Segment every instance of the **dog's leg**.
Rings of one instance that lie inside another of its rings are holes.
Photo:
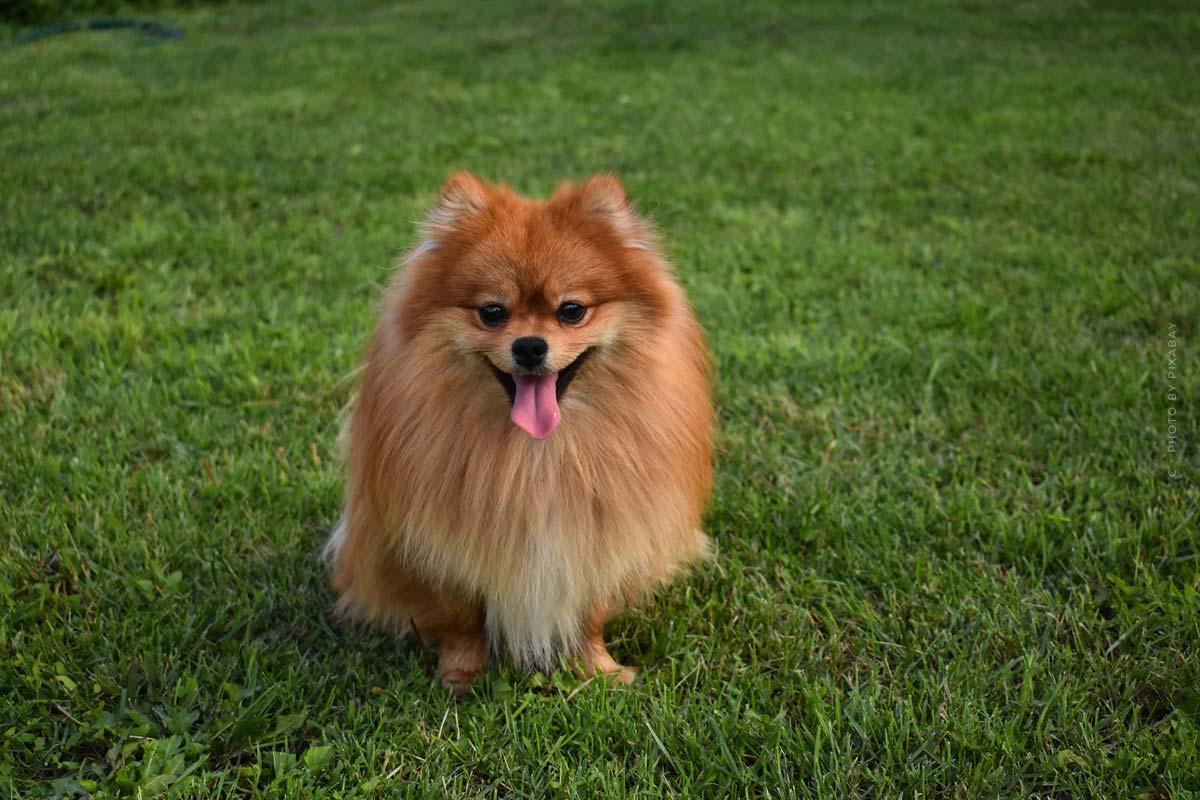
[[[457,697],[469,691],[478,675],[487,668],[487,657],[481,630],[468,634],[447,634],[438,642],[439,656],[437,675],[440,685],[446,690]]]
[[[638,669],[623,666],[616,662],[609,653],[604,638],[604,624],[610,613],[607,605],[596,605],[584,620],[582,644],[578,659],[580,677],[587,678],[602,676],[623,684],[631,684],[637,675]]]
[[[455,696],[460,696],[469,691],[475,679],[487,666],[487,655],[484,643],[484,614],[481,606],[462,599],[447,591],[434,589],[413,604],[412,624],[418,636],[435,644],[439,656],[437,678],[440,685]]]
[[[435,585],[390,557],[379,553],[360,552],[361,540],[352,536],[340,543],[342,552],[336,554],[334,585],[341,595],[339,606],[361,618],[388,625],[399,631],[411,631],[425,644],[432,646],[439,652],[438,680],[441,686],[458,697],[470,689],[475,677],[487,667],[487,658],[484,642],[484,615],[482,606],[445,587]]]

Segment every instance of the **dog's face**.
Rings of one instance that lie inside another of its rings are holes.
[[[548,202],[529,201],[464,174],[448,180],[442,202],[426,224],[426,238],[410,258],[411,279],[406,294],[406,320],[411,338],[431,338],[465,359],[475,359],[478,369],[499,384],[510,400],[512,421],[536,440],[549,436],[561,422],[560,402],[568,392],[589,392],[589,366],[620,359],[636,362],[640,348],[649,347],[666,302],[662,268],[648,241],[643,224],[630,212],[620,185],[610,177],[594,178],[578,187],[564,187]]]

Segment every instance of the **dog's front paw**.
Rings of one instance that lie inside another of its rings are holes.
[[[622,666],[605,653],[602,657],[592,659],[590,663],[586,662],[577,666],[576,673],[581,679],[597,679],[613,684],[629,685],[633,683],[639,673],[638,668]]]
[[[619,684],[628,685],[633,683],[639,673],[639,669],[631,667],[621,666],[617,671],[608,673],[602,676],[614,684]]]
[[[459,669],[439,670],[438,679],[441,687],[456,697],[461,697],[471,690],[478,672]]]
[[[459,698],[471,689],[477,676],[487,668],[487,657],[481,639],[471,636],[449,637],[441,641],[437,676],[438,682],[446,691]]]

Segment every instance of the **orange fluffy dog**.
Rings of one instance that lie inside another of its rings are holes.
[[[344,515],[326,547],[341,608],[368,620],[412,631],[439,649],[439,683],[456,694],[464,693],[487,663],[488,643],[527,668],[545,669],[562,655],[588,675],[610,674],[627,683],[636,674],[610,657],[603,636],[604,621],[706,551],[700,516],[711,485],[711,422],[707,355],[702,333],[678,284],[616,180],[605,175],[559,189],[549,202],[530,201],[465,173],[450,177],[417,245],[387,289],[348,429],[349,477]]]

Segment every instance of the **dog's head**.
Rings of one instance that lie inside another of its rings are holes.
[[[560,402],[566,394],[598,389],[589,373],[613,376],[637,367],[640,356],[652,342],[673,299],[666,264],[657,254],[646,225],[631,211],[620,183],[610,176],[596,176],[577,186],[563,185],[548,202],[524,200],[505,186],[492,186],[467,173],[449,177],[440,202],[425,222],[422,242],[410,253],[403,288],[401,323],[410,344],[436,348],[471,363],[487,377],[491,390],[508,394],[511,420],[536,440],[549,436],[560,423]]]

